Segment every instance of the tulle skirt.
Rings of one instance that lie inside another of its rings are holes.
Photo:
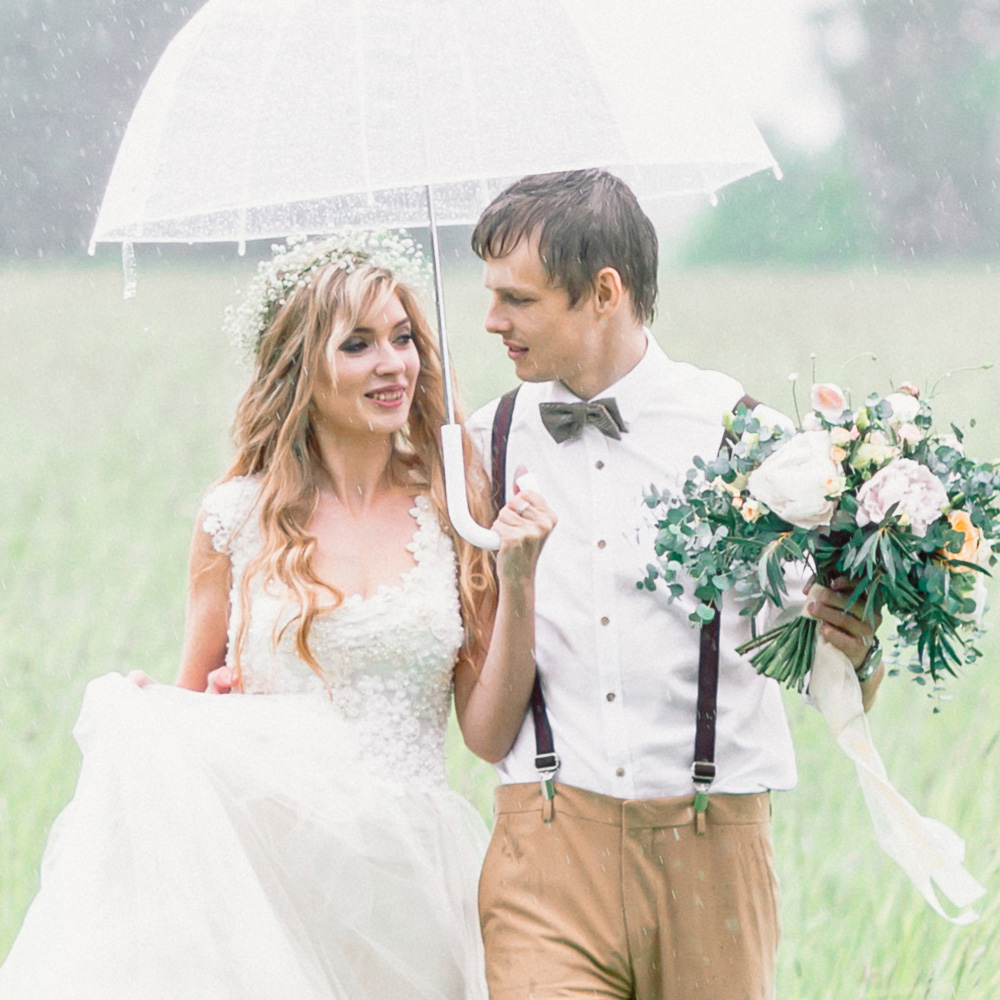
[[[2,1000],[340,1000],[476,1000],[486,997],[475,898],[479,868],[487,837],[484,822],[465,800],[444,788],[417,788],[367,773],[350,732],[339,729],[328,705],[308,696],[268,695],[211,697],[160,685],[140,690],[115,674],[90,683],[74,734],[85,756],[75,796],[53,826],[42,865],[42,885],[0,976]]]

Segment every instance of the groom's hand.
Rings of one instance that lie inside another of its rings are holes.
[[[500,510],[493,526],[502,541],[497,556],[497,565],[502,577],[513,583],[525,583],[533,577],[538,557],[545,542],[555,525],[557,518],[542,496],[535,488],[536,482],[521,466],[515,473],[514,494]]]
[[[874,621],[864,618],[864,598],[847,605],[855,586],[848,578],[839,577],[826,587],[810,584],[805,589],[808,599],[805,610],[808,615],[819,622],[819,632],[822,637],[846,656],[856,671],[862,669],[875,641],[875,634],[882,621],[882,615],[876,611]],[[872,675],[861,681],[862,697],[865,711],[869,710],[884,675],[884,667],[880,663]]]

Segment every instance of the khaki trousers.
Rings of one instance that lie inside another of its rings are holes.
[[[500,786],[496,791],[495,827],[480,881],[479,902],[491,1000],[551,1000],[555,998],[619,998],[631,1000],[772,1000],[779,927],[779,889],[774,871],[768,795],[711,795],[704,835],[696,833],[692,797],[625,801],[557,783],[552,822],[544,823],[538,783]]]

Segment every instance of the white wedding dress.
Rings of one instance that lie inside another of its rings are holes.
[[[475,889],[488,833],[476,810],[446,786],[443,749],[455,654],[462,640],[453,550],[425,496],[415,499],[414,568],[367,600],[355,595],[314,623],[310,646],[332,680],[332,693],[294,653],[294,631],[288,628],[275,649],[272,637],[291,613],[287,600],[251,585],[250,624],[242,664],[246,694],[211,696],[160,685],[140,689],[115,673],[90,682],[74,734],[84,754],[76,795],[54,824],[42,864],[42,885],[0,975],[0,997],[9,1000],[476,1000],[485,997]],[[239,625],[241,575],[260,543],[254,503],[259,485],[253,477],[224,482],[205,497],[205,526],[218,550],[229,554],[233,568],[230,650]]]

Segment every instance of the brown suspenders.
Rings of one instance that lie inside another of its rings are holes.
[[[710,622],[700,628],[699,670],[695,737],[692,776],[696,788],[695,807],[697,832],[704,832],[704,814],[708,804],[708,789],[716,777],[715,747],[719,657],[719,613]],[[547,821],[551,819],[554,776],[560,764],[554,745],[537,668],[529,707],[534,725],[536,747],[535,766],[539,774],[546,805],[544,815]],[[518,388],[501,396],[493,421],[491,444],[492,476],[492,496],[496,512],[506,500],[506,456],[508,439]],[[745,395],[738,401],[751,410],[758,402]]]

